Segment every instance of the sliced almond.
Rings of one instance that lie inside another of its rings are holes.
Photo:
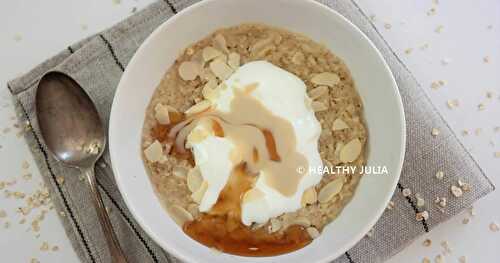
[[[166,125],[170,123],[169,111],[169,107],[164,105],[160,103],[157,103],[154,109],[155,113],[155,119],[161,124]]]
[[[314,112],[320,112],[328,110],[328,105],[325,104],[325,103],[318,101],[312,101],[311,106]]]
[[[333,87],[339,83],[340,81],[340,79],[338,75],[334,73],[326,72],[318,74],[317,74],[312,77],[311,82],[316,85],[323,85],[331,87]]]
[[[185,111],[186,116],[187,115],[191,115],[206,111],[207,110],[211,107],[211,102],[207,100],[204,100],[200,102],[192,106],[192,107]]]
[[[192,193],[191,198],[192,196],[193,201],[199,204],[200,204],[203,197],[208,187],[208,183],[207,181],[203,181],[201,185],[197,190],[196,192]]]
[[[314,100],[323,96],[327,95],[328,93],[328,87],[326,86],[318,86],[310,91],[308,95],[309,95],[310,98]]]
[[[232,69],[236,70],[240,65],[240,55],[237,53],[233,53],[235,52],[228,54],[228,64]]]
[[[258,52],[264,49],[268,46],[272,44],[274,40],[272,37],[267,37],[269,38],[262,39],[258,41],[253,45],[250,48],[250,52],[254,53],[257,52]]]
[[[200,75],[201,70],[201,66],[198,63],[190,61],[186,61],[181,63],[178,70],[179,75],[183,80],[188,81],[194,80],[198,75]]]
[[[345,129],[348,129],[349,127],[342,119],[338,118],[333,122],[332,129],[333,131],[337,131]]]
[[[303,193],[301,201],[301,205],[304,207],[309,204],[314,204],[317,200],[317,193],[314,187],[310,187]]]
[[[144,151],[145,158],[150,162],[157,162],[161,163],[165,162],[167,158],[166,157],[163,152],[163,148],[161,144],[158,140],[155,140],[154,142],[147,147]]]
[[[201,173],[199,167],[195,167],[195,168],[190,169],[187,174],[187,185],[189,190],[193,193],[197,191],[201,186],[203,182],[203,177],[202,179]]]
[[[362,144],[360,140],[356,138],[347,143],[341,150],[340,153],[340,161],[346,163],[355,161],[359,156],[361,152],[362,148]]]
[[[170,217],[171,216],[175,223],[182,227],[185,223],[193,220],[193,216],[185,209],[182,207],[177,205],[173,205],[167,209],[169,213]]]
[[[210,136],[210,132],[208,130],[200,128],[201,129],[196,128],[192,130],[187,137],[186,147],[187,145],[188,149],[194,143],[199,143],[206,139],[206,138]]]
[[[339,177],[330,182],[321,189],[318,195],[318,201],[321,203],[326,203],[329,201],[336,195],[340,192],[344,183],[344,177]]]
[[[229,51],[227,47],[227,43],[226,40],[222,34],[218,34],[214,37],[213,41],[214,47],[225,52],[225,53],[229,53]]]
[[[208,46],[203,49],[202,54],[204,62],[207,62],[212,60],[223,55],[223,53],[213,47],[209,46]]]
[[[211,70],[215,75],[218,78],[222,81],[227,79],[232,74],[234,70],[228,65],[224,62],[220,60],[217,59],[217,60],[212,61],[209,66]]]
[[[173,168],[172,173],[175,176],[181,178],[185,178],[187,174],[188,171],[187,168],[181,166],[177,166]]]
[[[316,239],[320,234],[318,230],[314,227],[308,227],[306,230],[309,235],[312,239]]]
[[[269,233],[273,233],[276,232],[281,229],[282,225],[281,221],[275,218],[271,218],[270,220],[270,224],[268,230]]]

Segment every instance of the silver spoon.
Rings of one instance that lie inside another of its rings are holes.
[[[86,176],[92,195],[93,203],[95,208],[108,245],[114,263],[123,263],[127,262],[111,224],[100,194],[98,190],[94,170],[95,164],[102,154],[106,143],[105,132],[100,118],[94,104],[79,84],[70,77],[61,72],[50,72],[43,76],[39,83],[36,95],[36,111],[38,122],[43,139],[55,158],[66,165],[80,169]]]

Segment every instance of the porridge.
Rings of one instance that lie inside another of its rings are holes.
[[[144,162],[159,199],[174,221],[193,239],[207,246],[226,253],[248,256],[271,256],[290,252],[302,248],[319,236],[325,226],[337,217],[352,196],[362,175],[357,172],[347,172],[330,168],[341,166],[355,167],[358,172],[366,162],[364,146],[368,140],[362,114],[362,104],[347,66],[326,48],[304,36],[269,26],[253,24],[244,24],[218,30],[202,40],[186,48],[167,72],[155,92],[146,111],[142,142]]]

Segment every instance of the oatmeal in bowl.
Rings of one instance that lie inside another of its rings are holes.
[[[117,88],[111,111],[109,126],[109,150],[115,181],[130,213],[141,228],[157,245],[150,248],[156,252],[160,248],[184,262],[253,263],[290,262],[330,262],[350,249],[367,234],[381,216],[395,189],[401,170],[405,145],[405,124],[401,100],[396,84],[387,64],[372,42],[354,25],[335,11],[314,1],[304,0],[276,0],[263,2],[252,0],[205,0],[186,8],[160,25],[162,18],[152,17],[146,21],[150,27],[159,26],[145,40],[128,63]],[[364,167],[384,167],[388,172],[382,175],[360,173]],[[138,39],[129,39],[127,47],[133,48]]]
[[[306,246],[321,234],[324,227],[335,219],[356,192],[356,188],[362,175],[360,168],[366,164],[365,147],[368,137],[363,115],[363,106],[348,68],[344,62],[327,48],[303,35],[263,24],[242,24],[235,26],[219,29],[203,39],[187,47],[167,71],[155,91],[147,108],[142,137],[142,154],[149,176],[159,200],[170,216],[189,237],[208,247],[226,253],[244,256],[273,256],[291,252]]]

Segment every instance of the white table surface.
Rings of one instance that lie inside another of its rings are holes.
[[[413,73],[463,144],[468,148],[483,170],[496,185],[500,185],[500,158],[496,158],[494,152],[500,152],[500,133],[493,128],[500,126],[500,0],[439,0],[439,4],[431,0],[358,0],[359,5],[369,15],[373,15],[377,27]],[[28,193],[38,188],[41,180],[28,149],[21,138],[17,137],[13,124],[14,110],[5,83],[76,41],[110,26],[129,15],[134,7],[142,8],[153,0],[55,0],[49,1],[18,0],[2,2],[0,10],[0,181],[10,181],[17,178],[17,183],[8,189]],[[500,192],[496,191],[474,204],[476,214],[466,226],[461,221],[468,216],[466,212],[437,227],[430,233],[425,235],[393,258],[388,262],[421,262],[424,257],[432,259],[444,249],[439,245],[443,241],[448,241],[453,253],[446,255],[447,262],[458,262],[459,257],[466,256],[468,262],[500,262],[500,232],[493,233],[489,228],[491,221],[500,224]],[[2,262],[29,262],[33,257],[42,262],[78,262],[55,211],[51,210],[41,224],[40,237],[29,231],[30,222],[19,224],[21,217],[15,210],[23,204],[22,200],[4,197],[3,192],[0,196],[0,209],[7,212],[7,218],[0,218],[0,249]],[[32,180],[22,180],[21,175],[26,172],[21,166],[24,160],[31,164],[29,170],[34,175]],[[59,247],[59,251],[41,251],[40,247],[44,241]],[[436,91],[430,88],[431,82],[444,80],[447,84]],[[446,102],[456,98],[461,105],[453,110],[448,108]],[[423,247],[422,242],[426,237],[433,241],[431,247]],[[436,11],[434,15],[426,14],[433,6]],[[477,110],[480,103],[486,105],[484,110]],[[469,135],[462,136],[463,129],[469,130]],[[487,92],[493,92],[493,98],[487,98]],[[4,228],[5,222],[10,222],[10,228]],[[441,24],[441,33],[434,32]],[[481,129],[479,135],[474,134],[475,129]],[[31,213],[27,218],[32,218],[37,213]],[[413,48],[409,55],[404,51]],[[429,48],[421,50],[426,43]],[[489,63],[483,62],[487,56]],[[4,131],[10,127],[11,131]]]

